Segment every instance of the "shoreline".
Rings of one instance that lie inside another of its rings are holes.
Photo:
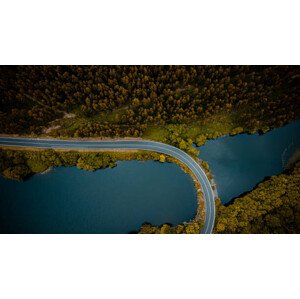
[[[114,162],[114,166],[117,166],[117,161],[156,161],[160,163],[173,163],[179,166],[181,170],[188,174],[192,178],[194,186],[196,190],[197,210],[195,214],[194,218],[190,219],[186,221],[187,223],[196,222],[202,226],[204,222],[205,216],[205,205],[203,193],[200,185],[195,177],[188,167],[181,162],[175,158],[167,155],[165,155],[165,162],[159,161],[161,154],[153,151],[137,150],[109,150],[104,149],[98,150],[78,150],[50,149],[51,153],[52,151],[60,155],[61,154],[63,155],[68,153],[81,155],[97,154],[98,153],[107,154],[114,157],[116,159]],[[31,153],[35,154],[42,153],[50,150],[48,149],[36,148],[30,148],[30,151],[26,148],[12,147],[8,147],[4,146],[0,148],[0,149],[4,151],[23,152],[26,156],[26,153]],[[30,174],[26,178],[36,174],[45,175],[59,165],[50,165],[46,170],[42,171],[35,171]],[[71,166],[78,167],[78,164],[69,165],[63,162],[60,166],[66,167]],[[104,169],[112,166],[107,164],[104,168],[95,168],[95,170],[100,169]],[[10,177],[6,177],[2,172],[2,176],[8,179],[13,179]],[[83,169],[87,171],[90,169]]]

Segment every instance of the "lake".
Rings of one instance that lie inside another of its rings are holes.
[[[175,225],[194,217],[197,209],[197,203],[196,192],[192,178],[181,170],[178,165],[171,163],[162,163],[151,161],[119,161],[117,167],[110,169],[98,170],[94,172],[90,172],[71,167],[59,167],[48,173],[35,175],[24,182],[11,181],[0,177],[0,233],[127,233],[138,230],[144,222],[160,225],[167,222]]]
[[[263,135],[255,134],[251,135],[245,134],[221,137],[214,140],[208,140],[205,145],[198,148],[200,151],[200,158],[208,162],[216,183],[218,194],[223,204],[227,203],[232,199],[250,190],[267,176],[279,174],[289,162],[289,160],[300,146],[300,119],[283,127],[275,129]]]
[[[0,176],[0,233],[127,233],[137,231],[145,221],[157,225],[168,223],[175,225],[193,218],[197,209],[196,191],[191,177],[182,171],[178,165],[170,163],[162,163],[151,161],[119,161],[118,166],[112,169],[98,170],[94,172],[83,171],[74,167],[59,167],[46,174],[38,174],[23,182],[9,181]],[[205,145],[200,147],[200,158],[208,162],[215,179],[219,196],[224,204],[243,193],[249,191],[258,183],[266,177],[280,173],[288,163],[293,154],[300,145],[300,119],[281,128],[275,129],[263,135],[256,134],[250,135],[245,134],[234,136],[221,137],[214,140],[209,140]]]

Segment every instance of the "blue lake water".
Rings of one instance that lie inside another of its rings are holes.
[[[0,177],[0,233],[127,233],[138,230],[145,221],[157,225],[167,223],[176,224],[193,218],[197,210],[196,192],[192,179],[175,164],[148,161],[144,162],[134,161],[121,161],[116,168],[91,172],[80,170],[75,167],[66,168],[61,166],[49,173],[36,175],[24,182],[11,181]],[[228,136],[208,141],[204,146],[200,147],[200,158],[208,162],[217,184],[218,193],[223,203],[227,203],[233,198],[252,189],[255,185],[266,177],[280,173],[296,149],[300,147],[300,119],[281,128],[273,130],[263,135],[256,134],[252,135],[243,134],[232,137]]]
[[[300,119],[283,127],[271,131],[263,135],[255,134],[251,135],[245,134],[234,136],[227,136],[207,141],[205,145],[198,148],[200,151],[200,158],[208,162],[217,185],[218,194],[223,204],[228,203],[233,198],[238,196],[244,192],[250,191],[253,187],[267,176],[276,175],[282,171],[295,151],[300,148]]]
[[[51,173],[35,175],[23,183],[0,178],[0,233],[127,233],[138,230],[144,222],[160,225],[166,222],[176,224],[193,218],[197,209],[196,191],[191,177],[182,171],[176,164],[148,161],[144,162],[132,161],[119,161],[117,167],[91,172],[80,170],[75,167],[67,168],[63,167],[55,168]]]

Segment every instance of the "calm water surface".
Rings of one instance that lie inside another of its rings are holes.
[[[160,225],[166,222],[176,224],[194,217],[197,208],[196,193],[192,179],[175,164],[154,162],[122,161],[114,168],[91,172],[80,170],[75,167],[68,168],[60,167],[49,173],[36,175],[24,182],[11,181],[0,177],[0,233],[127,233],[133,231],[137,231],[144,222]]]
[[[200,153],[200,158],[208,162],[215,179],[217,186],[218,194],[223,204],[227,203],[233,198],[238,196],[244,192],[249,191],[258,183],[268,176],[276,175],[282,171],[295,151],[300,148],[300,119],[283,127],[271,131],[262,135],[257,134],[251,135],[244,134],[235,136],[228,136],[210,140],[203,146],[199,147]]]
[[[54,169],[51,173],[35,175],[25,182],[10,181],[0,177],[0,233],[126,233],[138,230],[144,222],[160,225],[167,222],[175,225],[193,218],[197,210],[196,193],[191,177],[185,173],[175,164],[152,162],[124,161],[119,163],[116,168],[91,172],[80,170],[74,167],[69,168],[61,167]],[[266,177],[280,173],[288,162],[296,149],[300,147],[300,121],[297,121],[263,135],[243,135],[222,137],[208,142],[200,148],[200,158],[208,162],[214,175],[218,190],[219,196],[224,204],[241,194],[252,189],[255,185]]]

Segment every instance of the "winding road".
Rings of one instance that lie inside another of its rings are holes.
[[[28,138],[0,137],[0,146],[27,147],[36,148],[76,150],[100,150],[146,150],[153,151],[171,156],[177,159],[186,165],[194,174],[200,184],[204,194],[205,206],[205,218],[203,227],[201,233],[207,234],[212,233],[214,227],[215,215],[215,204],[213,191],[209,181],[204,171],[194,159],[186,153],[178,148],[163,143],[145,140],[113,140],[109,141],[75,140],[42,139],[38,138]]]

